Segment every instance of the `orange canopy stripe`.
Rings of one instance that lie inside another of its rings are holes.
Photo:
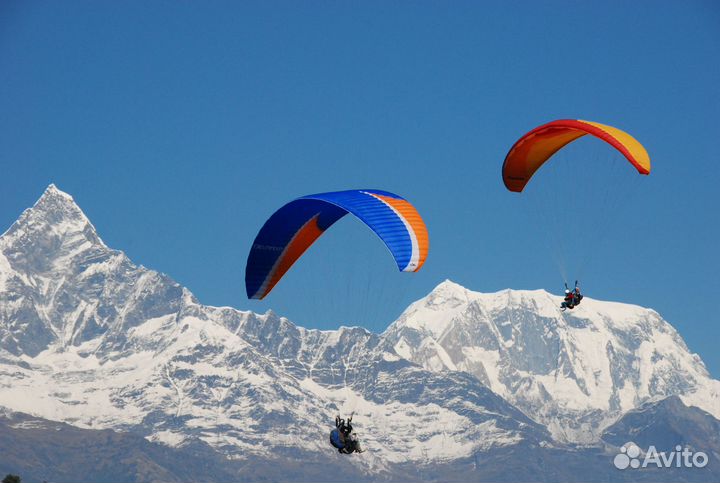
[[[269,275],[260,291],[259,299],[263,299],[274,287],[284,275],[312,244],[324,233],[318,226],[318,214],[309,220],[300,228],[292,239],[285,248]]]
[[[371,195],[381,200],[391,207],[402,220],[406,223],[413,247],[413,252],[411,256],[411,260],[405,270],[416,272],[423,266],[427,257],[429,249],[429,235],[425,223],[416,209],[411,203],[406,200],[378,194]]]

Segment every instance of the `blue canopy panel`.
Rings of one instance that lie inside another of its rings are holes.
[[[337,429],[333,429],[330,434],[330,441],[331,445],[338,449],[342,449],[345,445],[341,434],[339,430]]]
[[[273,214],[265,223],[256,237],[248,257],[245,278],[248,298],[261,299],[265,297],[303,253],[333,224],[347,213],[351,213],[372,229],[383,241],[393,256],[400,271],[418,271],[426,259],[429,246],[427,229],[416,209],[402,197],[392,193],[376,190],[350,190],[304,196],[285,205]]]

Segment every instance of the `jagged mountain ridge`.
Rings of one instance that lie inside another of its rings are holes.
[[[351,462],[374,474],[388,472],[391,465],[472,459],[475,453],[520,446],[561,450],[565,441],[598,442],[601,430],[626,410],[651,399],[676,394],[712,413],[717,387],[698,358],[690,354],[678,334],[653,311],[585,299],[583,309],[612,307],[640,347],[644,341],[639,320],[623,320],[639,314],[668,341],[678,356],[665,375],[658,372],[647,392],[614,397],[610,390],[607,405],[577,366],[583,343],[572,347],[565,336],[575,330],[592,330],[608,322],[580,311],[557,318],[558,298],[544,292],[503,291],[496,294],[476,294],[448,281],[438,286],[429,296],[411,305],[385,333],[377,335],[356,327],[326,331],[306,330],[271,312],[263,314],[205,306],[169,277],[133,264],[123,253],[107,247],[71,197],[51,185],[32,209],[28,209],[0,240],[0,406],[87,428],[113,428],[132,432],[177,448],[199,440],[234,459],[273,457],[299,458],[298,449],[326,455],[325,434],[330,416],[355,409],[369,453]],[[546,379],[560,373],[590,399],[564,398]],[[609,381],[625,380],[622,371]],[[536,411],[545,404],[554,411]],[[687,381],[676,383],[677,373]]]

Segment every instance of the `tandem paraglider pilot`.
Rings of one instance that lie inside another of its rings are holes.
[[[579,304],[583,298],[577,281],[576,280],[574,289],[571,291],[565,283],[565,296],[563,301],[560,306],[562,311],[564,311],[567,309],[572,309]]]
[[[355,452],[360,453],[364,452],[356,435],[353,431],[352,423],[352,413],[347,421],[343,419],[338,415],[335,420],[335,429],[332,430],[330,434],[330,442],[333,447],[337,448],[339,453],[346,454],[351,454]]]

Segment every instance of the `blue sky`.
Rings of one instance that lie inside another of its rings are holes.
[[[716,298],[719,288],[718,153],[720,101],[720,5],[716,2],[609,1],[487,2],[5,2],[0,3],[0,227],[8,227],[52,182],[73,195],[110,246],[124,250],[136,262],[167,273],[192,290],[204,303],[264,311],[270,308],[303,326],[325,328],[356,323],[381,332],[409,302],[421,297],[447,277],[477,291],[544,288],[560,293],[562,281],[550,244],[543,241],[545,228],[521,196],[506,192],[498,173],[507,150],[519,136],[536,125],[558,118],[578,118],[607,123],[629,131],[649,149],[654,173],[643,179],[630,170],[612,172],[586,161],[581,172],[597,169],[595,189],[633,182],[616,209],[586,200],[576,224],[563,224],[558,234],[591,261],[582,270],[582,284],[589,296],[653,307],[678,329],[692,350],[700,354],[716,378],[720,375],[720,323]],[[366,228],[350,219],[339,222],[294,268],[263,303],[245,300],[243,280],[247,251],[264,220],[283,203],[303,194],[353,188],[378,188],[400,193],[417,206],[430,229],[431,249],[426,265],[418,274],[398,274],[390,257]],[[581,141],[564,155],[567,167],[577,158],[617,161],[605,144]],[[551,193],[558,210],[565,210],[565,171],[547,172],[544,181],[552,184],[535,194]],[[589,232],[603,225],[602,244]]]

